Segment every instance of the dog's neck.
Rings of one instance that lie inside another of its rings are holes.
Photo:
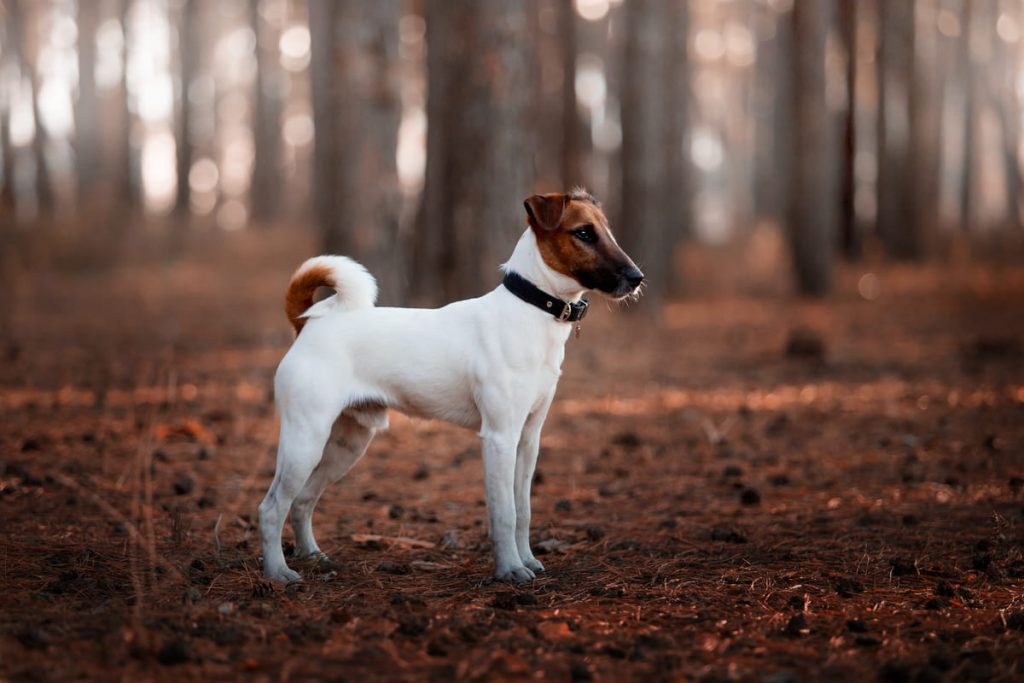
[[[586,291],[577,281],[550,268],[544,260],[532,229],[527,228],[518,242],[510,258],[502,267],[503,271],[516,273],[547,293],[567,301],[577,302]]]

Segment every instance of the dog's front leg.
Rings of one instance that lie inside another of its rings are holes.
[[[496,565],[495,574],[498,579],[518,583],[534,579],[535,573],[525,566],[520,558],[515,538],[516,524],[516,510],[514,494],[514,483],[516,464],[516,450],[519,433],[510,431],[490,432],[485,431],[482,435],[483,441],[483,458],[485,487],[489,520],[489,531]]]
[[[518,446],[515,473],[516,540],[517,550],[521,560],[526,567],[535,572],[545,571],[543,564],[533,556],[530,544],[531,502],[531,487],[539,453],[540,435],[553,394],[540,409],[529,416],[523,429]]]

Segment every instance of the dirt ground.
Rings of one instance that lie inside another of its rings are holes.
[[[775,294],[701,294],[664,307],[656,317],[599,305],[568,349],[562,382],[546,428],[534,496],[534,545],[547,570],[534,584],[516,587],[492,581],[477,438],[457,428],[397,416],[346,480],[328,491],[313,522],[333,563],[302,567],[305,583],[285,588],[260,580],[255,510],[273,474],[276,434],[270,379],[291,335],[280,306],[284,281],[307,251],[305,243],[270,251],[234,238],[169,267],[152,258],[119,269],[25,265],[12,292],[13,335],[0,365],[0,680],[515,680],[881,680],[886,681],[1021,680],[1024,663],[1024,266],[959,266],[878,269],[876,281],[861,281],[864,269],[844,269],[839,293],[823,302],[806,302]]]

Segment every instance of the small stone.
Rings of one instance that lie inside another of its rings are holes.
[[[32,438],[28,438],[23,441],[21,445],[21,451],[24,452],[39,451],[43,448],[42,439]]]
[[[740,544],[747,543],[747,537],[738,531],[731,529],[716,527],[712,529],[710,537],[712,541],[716,541]]]
[[[907,576],[917,574],[917,569],[913,562],[903,558],[893,558],[890,562],[891,571],[893,576]]]
[[[752,488],[747,488],[742,491],[740,498],[740,502],[744,505],[749,506],[758,505],[761,501],[761,497],[758,491]]]
[[[785,355],[791,358],[797,358],[813,360],[820,360],[824,358],[826,349],[824,340],[819,332],[807,327],[798,327],[791,331],[785,347]]]
[[[866,633],[869,629],[867,623],[862,619],[848,619],[846,623],[847,630],[853,633]]]
[[[195,481],[192,476],[185,472],[181,472],[176,475],[172,485],[175,495],[187,495],[193,492],[195,488]]]
[[[785,634],[791,637],[800,637],[809,633],[809,627],[805,616],[803,613],[792,616],[789,620],[784,630]]]
[[[22,645],[29,649],[44,649],[52,643],[52,639],[46,631],[38,628],[26,628],[17,634],[17,638]]]
[[[631,431],[627,431],[616,435],[611,441],[616,445],[621,446],[627,449],[634,449],[642,445],[642,440],[637,434]]]
[[[189,644],[183,640],[173,640],[163,646],[156,656],[159,663],[165,666],[172,666],[181,664],[190,660],[191,656],[191,650]]]
[[[838,595],[844,598],[849,598],[856,594],[864,591],[864,585],[859,581],[851,577],[834,577],[833,584]]]
[[[1016,610],[1006,615],[1005,619],[1007,627],[1013,630],[1024,631],[1024,610]]]

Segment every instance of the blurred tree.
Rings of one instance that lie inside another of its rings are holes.
[[[533,152],[528,116],[533,88],[528,20],[529,4],[512,0],[426,0],[428,85],[428,119],[426,180],[416,233],[414,283],[416,296],[423,302],[462,298],[481,293],[481,289],[497,283],[497,265],[507,257],[526,224],[521,202],[533,191]]]
[[[397,135],[401,114],[398,58],[401,0],[378,0],[370,4],[352,0],[311,0],[309,8],[312,43],[311,73],[315,126],[314,171],[314,202],[325,252],[350,255],[365,265],[379,281],[383,301],[398,302],[403,298],[398,237],[400,198],[396,159]]]
[[[845,54],[845,76],[846,105],[843,115],[843,134],[841,160],[841,191],[840,195],[841,209],[840,241],[843,253],[847,258],[855,259],[860,257],[862,249],[862,238],[857,219],[855,208],[856,179],[855,174],[856,142],[856,123],[857,29],[858,21],[857,0],[839,0],[839,8],[837,26]]]
[[[585,184],[582,168],[582,154],[581,145],[583,130],[577,106],[576,93],[576,61],[578,56],[577,21],[573,0],[558,0],[558,42],[561,54],[562,76],[561,121],[561,187],[566,190],[575,185]]]
[[[28,74],[31,87],[34,124],[34,131],[32,146],[35,164],[35,190],[37,206],[42,212],[47,212],[54,207],[54,193],[47,155],[47,133],[43,120],[40,102],[40,84],[38,68],[39,56],[42,51],[41,45],[43,38],[36,32],[20,34],[35,36],[35,45],[32,51],[32,62],[26,60],[24,40],[17,36],[12,47],[17,52],[16,59]],[[27,25],[24,19],[23,10],[20,0],[9,0],[8,9],[13,25],[24,29]],[[34,11],[48,12],[51,8],[43,7],[33,7]]]
[[[133,0],[121,0],[120,17],[122,32],[122,54],[123,76],[121,86],[122,124],[119,130],[120,134],[117,169],[115,173],[115,182],[122,207],[131,209],[140,205],[141,191],[135,179],[135,158],[132,136],[134,121],[131,104],[131,94],[129,86],[129,75],[131,51],[130,47],[131,35],[130,29]],[[116,220],[115,225],[122,226],[116,230],[122,230],[124,223]]]
[[[99,103],[97,95],[95,77],[96,45],[96,32],[98,25],[99,3],[80,0],[77,5],[78,65],[78,84],[75,108],[75,128],[77,180],[79,201],[88,196],[98,176],[100,135],[99,130]]]
[[[280,150],[281,146],[281,78],[278,57],[277,36],[273,35],[272,28],[261,20],[260,12],[261,0],[250,0],[252,28],[256,37],[255,53],[256,57],[256,72],[254,102],[253,135],[255,151],[251,187],[251,216],[253,221],[258,224],[273,220],[279,209],[281,178]]]
[[[791,148],[790,127],[792,120],[789,110],[791,103],[791,24],[768,3],[755,3],[753,8],[757,43],[754,81],[753,108],[755,117],[754,182],[755,215],[783,224],[785,220],[787,189]]]
[[[923,93],[917,80],[927,77],[919,71],[915,48],[916,0],[907,0],[895,3],[879,0],[878,80],[879,88],[878,131],[877,232],[888,254],[897,259],[918,259],[924,251],[923,198],[918,193],[917,174],[926,172],[928,167],[923,164],[923,132],[920,128],[923,99]]]
[[[11,110],[14,102],[9,96],[0,108],[0,152],[3,156],[3,178],[0,187],[0,212],[5,218],[5,225],[12,224],[6,217],[13,217],[16,206],[17,196],[15,184],[16,165],[15,160],[16,151],[11,139]],[[7,85],[13,89],[20,86],[20,71],[23,67],[17,60],[19,52],[15,44],[21,39],[23,28],[14,22],[21,16],[15,16],[8,7],[7,20],[3,22],[3,44],[8,48],[0,52],[0,73],[19,74],[17,83]]]
[[[803,294],[822,295],[830,291],[833,283],[833,262],[837,239],[838,206],[835,177],[838,166],[834,152],[834,139],[829,130],[830,119],[826,96],[825,47],[831,16],[830,5],[824,0],[795,2],[791,11],[793,44],[792,55],[792,87],[793,109],[791,178],[789,184],[788,211],[789,235],[798,288]]]
[[[649,295],[658,298],[673,290],[674,254],[678,242],[688,233],[690,218],[688,183],[683,144],[688,122],[688,72],[686,60],[687,21],[686,4],[679,1],[631,0],[625,5],[624,24],[625,36],[622,90],[622,162],[621,209],[617,223],[627,250],[635,257],[651,283]]]
[[[197,23],[198,17],[198,9],[196,0],[184,0],[181,10],[181,21],[178,32],[180,95],[176,135],[176,167],[177,187],[175,205],[175,212],[180,217],[187,217],[191,210],[191,191],[189,176],[193,161],[192,107],[190,101],[190,90],[197,74],[201,45]]]
[[[974,142],[976,111],[975,103],[976,71],[972,47],[974,27],[973,9],[971,0],[963,0],[961,19],[961,60],[964,115],[963,113],[962,154],[959,183],[960,219],[960,228],[964,231],[970,231],[973,211],[973,198],[972,183],[975,167],[975,146]]]
[[[995,67],[989,71],[990,85],[989,97],[999,121],[1001,136],[1001,156],[1005,175],[1008,224],[1018,231],[1024,226],[1024,209],[1021,205],[1022,178],[1019,158],[1021,114],[1020,98],[1018,94],[1017,81],[1020,69],[1019,55],[1015,54],[1016,46],[1002,39],[993,40],[995,55]],[[1022,15],[1020,3],[1010,2],[1000,9],[1015,27],[1021,25]]]

